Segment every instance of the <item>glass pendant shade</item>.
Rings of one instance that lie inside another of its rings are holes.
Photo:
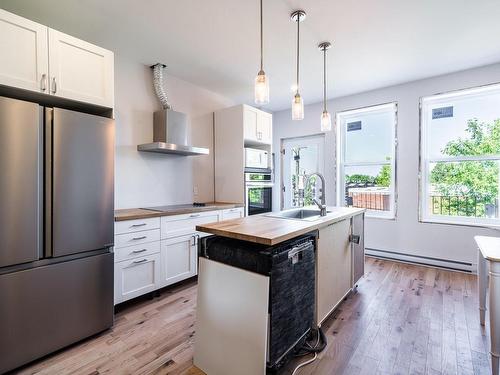
[[[327,131],[331,131],[332,128],[331,117],[328,111],[323,111],[321,117],[321,131],[325,132]]]
[[[258,74],[255,79],[255,91],[254,89],[255,97],[255,104],[260,105],[269,104],[269,79],[262,69]]]
[[[304,104],[302,99],[299,93],[296,93],[292,101],[292,120],[303,120],[304,118]]]

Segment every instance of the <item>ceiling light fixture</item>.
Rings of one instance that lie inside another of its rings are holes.
[[[324,67],[323,72],[323,111],[321,117],[321,131],[324,132],[331,131],[332,127],[331,118],[329,113],[327,109],[327,61],[326,57],[327,55],[327,51],[331,46],[331,42],[323,42],[318,45],[319,50],[323,52],[323,63]]]
[[[295,94],[292,101],[292,120],[303,120],[304,116],[304,104],[301,96],[299,92],[299,67],[300,45],[300,23],[305,19],[306,15],[305,11],[301,10],[297,10],[291,13],[291,20],[297,23],[297,46],[296,69],[296,89]]]
[[[260,70],[257,75],[255,79],[255,88],[254,92],[255,96],[255,102],[257,105],[261,105],[269,103],[269,80],[265,73],[263,69],[263,4],[263,0],[260,0]]]

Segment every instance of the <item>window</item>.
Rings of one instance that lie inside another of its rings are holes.
[[[367,208],[367,216],[387,218],[395,218],[396,202],[395,194],[396,174],[395,166],[396,156],[396,133],[397,103],[392,103],[337,113],[338,136],[337,141],[337,159],[338,163],[337,184],[338,202],[343,202],[344,206]]]
[[[499,175],[500,147],[500,85],[489,86],[427,97],[421,99],[421,146],[420,170],[421,176],[420,217],[421,221],[470,224],[471,225],[500,224],[498,202],[500,180]]]

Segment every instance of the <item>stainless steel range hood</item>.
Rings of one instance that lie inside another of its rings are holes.
[[[142,144],[137,146],[138,151],[168,154],[174,154],[187,156],[196,155],[209,155],[209,149],[188,145],[187,138],[187,115],[170,109],[165,109],[154,112],[153,143]]]

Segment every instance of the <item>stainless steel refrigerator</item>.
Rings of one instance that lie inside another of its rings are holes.
[[[42,107],[35,103],[0,97],[0,374],[113,326],[113,255],[111,248],[113,244],[114,170],[114,121],[108,118],[57,108]]]

